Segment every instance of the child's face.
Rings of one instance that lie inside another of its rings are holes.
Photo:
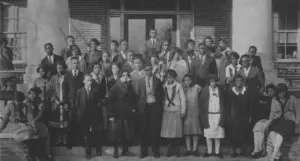
[[[231,62],[233,65],[237,65],[237,61],[238,61],[235,57],[231,56]]]
[[[220,47],[225,48],[226,46],[226,45],[224,41],[219,41],[219,44],[218,44]]]
[[[94,65],[93,72],[93,73],[97,75],[98,74],[100,73],[101,69],[100,65]]]
[[[254,48],[250,48],[248,53],[251,57],[252,56],[256,55],[256,50]]]
[[[189,87],[191,85],[192,81],[193,80],[189,77],[185,77],[184,80],[184,84]]]
[[[127,41],[123,41],[121,44],[121,49],[122,51],[126,51],[128,48],[128,42]]]
[[[177,52],[175,52],[173,58],[173,60],[178,61],[180,58],[180,54]]]
[[[73,56],[78,56],[79,54],[79,52],[77,48],[76,47],[72,47],[71,50]]]
[[[112,68],[112,73],[114,74],[118,74],[119,72],[119,67],[118,67],[115,65],[113,65]]]
[[[127,55],[128,61],[132,62],[133,60],[133,52],[128,52]]]
[[[274,97],[275,95],[275,90],[272,88],[268,88],[267,93],[268,96],[270,97]]]
[[[122,75],[121,80],[125,81],[123,82],[128,82],[130,79],[129,73],[127,72],[123,72]]]
[[[217,81],[213,80],[211,80],[210,83],[210,87],[212,88],[216,88],[218,83]]]
[[[46,74],[46,72],[41,68],[40,67],[39,72],[40,77],[44,77]]]
[[[212,43],[211,39],[205,39],[205,44],[210,47],[211,45],[212,47]]]
[[[28,96],[30,100],[34,100],[37,96],[35,92],[31,91],[31,93],[30,91]]]
[[[108,62],[109,61],[109,57],[108,53],[105,52],[104,54],[103,52],[102,59],[104,62]]]
[[[111,42],[110,47],[112,51],[116,51],[118,48],[117,44],[113,43],[112,44]]]
[[[92,82],[92,77],[91,76],[87,76],[84,78],[84,82],[85,86],[91,86]]]
[[[136,68],[136,69],[141,70],[143,65],[141,60],[140,59],[136,59],[134,60],[134,64]]]
[[[96,50],[97,48],[97,44],[93,41],[91,41],[90,46],[92,50]]]
[[[62,65],[57,65],[57,70],[58,74],[62,74],[63,70],[64,70]]]
[[[190,50],[194,50],[195,47],[194,43],[190,43],[192,42],[188,43],[188,49]]]
[[[175,82],[175,78],[169,75],[167,77],[167,83],[170,84],[174,83]]]
[[[216,53],[221,53],[222,51],[221,47],[217,47],[216,49]]]
[[[235,86],[238,87],[243,87],[244,83],[242,78],[236,78],[235,82]]]

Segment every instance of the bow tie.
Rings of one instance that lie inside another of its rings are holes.
[[[215,93],[213,93],[213,96],[217,97],[219,96]]]

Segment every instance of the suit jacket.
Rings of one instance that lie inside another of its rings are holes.
[[[159,79],[154,76],[152,76],[153,86],[153,92],[156,100],[157,114],[160,115],[162,111],[162,105],[164,98],[164,94],[163,85]],[[147,96],[146,91],[146,83],[145,79],[140,79],[138,83],[138,90],[137,95],[138,103],[139,113],[142,114],[144,113],[144,108],[145,110]]]
[[[223,57],[219,58],[220,60],[219,59],[220,63],[218,69],[218,76],[220,80],[220,85],[225,85],[226,81],[226,76],[225,78],[226,71],[226,67],[228,63],[227,60],[225,56],[221,56]],[[217,61],[217,59],[214,60]]]
[[[189,57],[187,53],[184,53],[182,57],[186,62],[188,66],[189,72],[187,73],[191,73],[192,71],[192,61],[189,63]],[[193,60],[194,57],[195,59],[195,54],[194,54],[191,59],[192,60]]]
[[[99,106],[100,100],[98,96],[98,92],[99,92],[97,89],[92,87],[90,93],[88,94],[85,87],[81,87],[76,93],[76,104],[75,102],[77,120],[85,130],[89,130],[90,127],[93,130],[103,130],[104,128],[103,119],[104,117],[101,109]]]
[[[108,100],[108,113],[110,117],[113,117],[117,119],[124,120],[131,120],[135,118],[134,116],[137,109],[136,106],[136,102],[135,93],[130,82],[126,84],[128,85],[125,87],[124,83],[119,80],[115,83],[115,84],[111,89],[109,93]]]
[[[263,72],[263,69],[260,56],[259,56],[256,55],[252,57],[250,63],[251,61],[251,66],[254,67],[258,68],[260,72]]]
[[[202,121],[203,128],[209,128],[209,120],[208,115],[210,94],[209,91],[209,87],[207,86],[205,87],[204,87],[201,93],[200,98],[200,102],[203,102],[199,104],[200,112],[200,117]],[[220,87],[218,87],[218,90],[220,102],[220,113],[221,117],[220,119],[219,126],[224,127],[225,121],[225,117],[224,112],[226,111],[225,108],[225,99],[224,90]]]
[[[200,63],[200,59],[199,56],[194,57],[192,60],[191,71],[191,75],[192,73],[195,82],[202,87],[204,87],[208,82],[208,76],[212,74],[217,76],[218,72],[215,60],[211,57],[207,55],[206,55],[204,64],[203,65]]]
[[[114,58],[114,62],[116,62],[121,65],[121,69],[123,65],[126,61],[123,57],[120,51],[118,54],[118,56],[117,54]],[[127,55],[127,52],[124,53]]]
[[[152,44],[151,39],[147,40],[145,44],[145,49],[144,60],[150,60],[150,56],[155,53],[156,54],[160,53],[161,49],[162,43],[159,39],[156,38],[156,41],[154,45]]]
[[[50,63],[48,57],[46,56],[41,60],[41,64],[44,65],[46,65],[50,67],[52,74],[53,75],[57,74],[56,66],[59,61],[63,61],[63,57],[55,54],[53,54],[53,60],[52,64]]]
[[[65,98],[69,99],[68,100],[68,102],[71,106],[72,109],[74,106],[75,101],[76,97],[76,93],[78,89],[82,88],[84,85],[83,81],[84,79],[84,74],[82,72],[78,72],[78,76],[73,76],[72,71],[73,70],[70,70],[66,72],[64,80],[65,82],[64,90],[65,92]]]
[[[257,88],[255,89],[259,88],[263,88],[264,90],[265,82],[264,78],[262,74],[259,70],[260,69],[250,66],[249,69],[250,67],[249,71],[250,70],[248,74],[248,76],[246,76],[244,68],[240,68],[242,69],[237,72],[237,73],[245,78],[245,83],[247,88],[250,89]]]

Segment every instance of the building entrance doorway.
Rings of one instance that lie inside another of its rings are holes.
[[[150,29],[156,29],[158,34],[157,36],[159,40],[169,40],[169,42],[173,45],[177,44],[176,43],[176,15],[125,15],[124,34],[125,39],[128,40],[129,44],[129,48],[135,52],[140,53],[144,52],[145,45],[145,41],[149,39],[149,35]]]

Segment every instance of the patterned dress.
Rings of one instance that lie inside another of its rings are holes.
[[[187,106],[186,117],[184,121],[184,135],[198,135],[202,134],[202,130],[200,121],[199,110],[199,96],[201,89],[201,87],[197,85],[192,86],[194,87],[185,88],[185,92],[187,99]]]
[[[209,88],[209,101],[208,118],[209,128],[205,129],[204,130],[204,135],[206,138],[215,139],[219,139],[224,138],[225,134],[224,130],[219,124],[221,116],[220,111],[220,101],[218,89],[217,89],[213,92],[212,88],[210,86]]]

